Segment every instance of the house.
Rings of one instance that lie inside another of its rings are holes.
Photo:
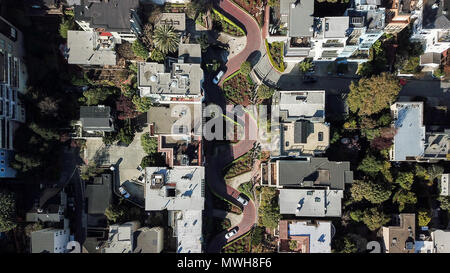
[[[203,71],[201,68],[199,63],[185,63],[183,58],[179,58],[177,63],[175,62],[168,66],[169,71],[167,73],[165,65],[151,62],[145,63],[141,61],[138,65],[138,89],[139,87],[141,97],[150,97],[160,103],[169,103],[175,101],[183,101],[183,103],[200,103],[203,97],[202,83],[203,81]]]
[[[110,206],[112,199],[112,174],[105,173],[93,178],[92,180],[86,184],[85,192],[87,211],[87,224],[88,228],[107,228],[107,219],[105,215],[106,209]]]
[[[350,22],[348,16],[340,16],[336,17],[329,17],[319,18],[316,22],[315,31],[313,40],[315,53],[314,60],[321,61],[333,61],[340,56],[343,51],[345,47],[349,31]]]
[[[117,64],[117,59],[115,49],[115,41],[111,34],[91,31],[75,31],[69,30],[67,34],[67,48],[68,64],[75,64],[85,66],[104,66],[108,65],[113,66]]]
[[[450,253],[450,230],[435,230],[431,232],[432,242],[433,240],[434,253]]]
[[[392,127],[396,129],[396,133],[393,141],[393,145],[390,151],[390,161],[406,161],[429,162],[434,162],[440,160],[448,160],[448,156],[450,149],[450,129],[443,132],[426,132],[423,122],[423,102],[395,102],[391,107],[391,114],[393,118],[393,122]]]
[[[80,106],[80,125],[82,130],[81,135],[83,137],[102,137],[105,132],[110,132],[114,131],[114,124],[113,119],[110,112],[111,110],[109,106],[100,105],[96,106]]]
[[[449,173],[445,173],[441,175],[440,191],[440,195],[443,196],[450,196],[450,190],[449,192],[450,182],[450,175]]]
[[[399,215],[394,216],[392,226],[384,227],[381,228],[383,244],[383,248],[385,253],[415,253],[415,214],[410,214],[402,213]]]
[[[294,160],[282,159],[274,159],[265,164],[263,163],[261,167],[262,171],[261,178],[261,185],[265,185],[280,188],[292,188],[296,189],[307,188],[318,188],[336,190],[344,190],[346,185],[353,183],[353,173],[350,169],[350,162],[334,162],[330,161],[326,158],[305,157]]]
[[[67,206],[67,195],[64,189],[60,187],[50,187],[44,189],[36,203],[32,209],[26,213],[26,221],[29,222],[56,223],[62,223],[65,221],[65,217]]]
[[[22,32],[7,21],[2,17],[0,17],[0,158],[1,156],[0,178],[14,178],[16,174],[15,170],[11,168],[9,163],[10,159],[14,157],[13,143],[16,129],[25,121],[25,110],[23,105],[19,98],[19,94],[26,94],[26,89],[27,73],[24,60],[25,60],[24,39]]]
[[[439,0],[437,1],[425,1],[420,10],[420,17],[416,21],[413,28],[413,35],[411,36],[411,40],[421,42],[424,47],[424,52],[422,56],[420,56],[420,65],[424,67],[425,71],[429,69],[433,70],[437,68],[441,65],[445,65],[449,62],[448,57],[450,50],[450,14],[448,10],[450,7],[450,0]]]
[[[69,229],[46,228],[41,230],[35,231],[31,233],[31,253],[63,253],[67,252],[67,245],[69,241]]]
[[[155,211],[168,210],[169,225],[173,228],[172,236],[177,238],[177,253],[201,253],[203,240],[202,229],[202,213],[204,208],[205,196],[205,169],[201,166],[176,166],[171,169],[156,167],[147,167],[145,170],[145,209],[148,211]]]
[[[157,19],[155,23],[155,27],[167,25],[167,26],[171,26],[173,27],[175,31],[180,32],[182,33],[186,31],[186,14],[184,13],[161,13]]]
[[[147,122],[150,128],[150,135],[158,138],[158,152],[165,153],[166,159],[166,163],[169,167],[183,165],[194,165],[201,166],[203,157],[202,152],[202,104],[196,104],[169,103],[171,104],[161,104],[157,106],[151,106],[147,114]]]
[[[151,228],[147,227],[144,227],[139,229],[134,233],[134,237],[135,243],[134,253],[159,253],[163,250],[164,246],[164,229],[161,227],[155,227]]]
[[[335,233],[335,229],[331,222],[332,221],[313,220],[279,220],[279,239],[277,248],[279,253],[288,252],[313,253],[331,253],[331,240]],[[291,240],[296,242],[296,247],[294,250],[290,245]]]
[[[386,11],[386,20],[387,24],[384,30],[387,33],[395,34],[400,32],[407,27],[410,23],[413,15],[419,12],[416,9],[418,1],[414,0],[390,0],[391,6]]]
[[[272,128],[279,139],[279,144],[276,148],[271,150],[271,157],[287,156],[314,155],[324,154],[329,145],[329,137],[330,131],[329,124],[325,122],[325,91],[277,91],[273,98],[273,104],[279,106],[280,124],[272,124]]]
[[[81,0],[81,4],[74,7],[75,22],[85,31],[90,32],[97,32],[101,35],[110,35],[113,37],[116,44],[121,44],[122,40],[132,42],[136,39],[137,36],[142,34],[142,24],[138,14],[139,4],[139,0],[131,0],[123,1],[117,0],[101,1]]]
[[[106,246],[102,249],[102,253],[133,253],[134,245],[134,232],[140,227],[140,223],[137,221],[130,221],[132,222],[127,222],[123,224],[118,224],[110,225],[108,239],[106,243]]]

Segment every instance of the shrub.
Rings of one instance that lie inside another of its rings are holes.
[[[132,50],[135,55],[145,60],[149,57],[149,52],[147,48],[138,40],[137,39],[133,42],[132,46]]]
[[[141,135],[141,145],[144,150],[147,154],[152,154],[157,152],[158,145],[158,141],[157,137],[153,137],[148,133],[146,133]]]

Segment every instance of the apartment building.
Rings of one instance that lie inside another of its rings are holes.
[[[26,86],[27,74],[24,61],[24,57],[23,34],[15,27],[0,16],[0,161],[0,178],[8,178],[15,177],[16,171],[10,167],[8,162],[14,157],[13,146],[14,133],[21,123],[25,122],[25,110],[19,99],[19,93],[26,93]]]

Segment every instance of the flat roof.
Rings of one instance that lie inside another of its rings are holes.
[[[67,35],[68,59],[68,64],[89,65],[116,65],[116,53],[114,49],[107,49],[97,48],[96,44],[96,38],[94,32],[84,31],[75,31],[69,30]]]
[[[189,63],[201,63],[201,48],[200,44],[190,44],[180,43],[178,49],[178,56],[184,58],[184,62]]]
[[[325,117],[325,90],[318,90],[316,91],[278,91],[277,97],[279,98],[278,103],[280,110],[280,114],[284,119],[293,120],[300,118],[310,119],[319,121],[323,121]],[[286,113],[284,117],[282,111]]]
[[[341,217],[341,203],[343,196],[343,191],[341,190],[306,189],[280,189],[279,200],[280,210],[280,214],[288,214],[300,217]]]
[[[434,239],[434,246],[437,254],[438,253],[450,253],[450,230],[435,230],[432,235]]]
[[[415,213],[406,214],[408,213],[402,213],[398,215],[398,225],[391,226],[387,227],[382,227],[382,230],[384,246],[388,253],[414,253],[415,229]]]
[[[156,26],[166,25],[171,26],[176,30],[181,32],[186,30],[186,17],[185,13],[161,13],[155,25]]]
[[[147,114],[147,122],[150,124],[154,124],[154,133],[158,135],[160,134],[165,135],[190,135],[193,129],[195,135],[201,135],[200,131],[202,128],[201,124],[202,122],[202,108],[201,104],[193,104],[175,103],[155,106],[151,106]],[[182,133],[181,126],[185,126]]]
[[[177,253],[202,253],[202,243],[203,239],[202,230],[202,210],[185,210],[183,211],[179,211],[175,213],[176,217],[176,221],[177,247]]]
[[[296,221],[288,224],[288,236],[291,237],[302,236],[306,236],[310,239],[306,241],[309,243],[309,253],[331,253],[331,221],[316,221],[312,223],[309,221]]]
[[[145,209],[149,211],[170,210],[203,210],[205,198],[204,197],[204,189],[205,171],[203,166],[175,166],[171,169],[163,167],[149,167],[145,168],[145,172],[146,176],[145,181]],[[151,175],[157,175],[158,177],[162,177],[162,183],[158,185],[153,184],[155,176]]]
[[[424,141],[425,135],[425,126],[423,126],[423,102],[396,102],[391,108],[394,112],[394,128],[398,130],[394,137],[393,156],[392,160],[394,161],[415,160],[415,157],[423,156],[425,147]]]
[[[314,0],[303,0],[299,1],[293,0],[280,0],[280,7],[282,11],[289,8],[289,19],[288,23],[289,35],[291,37],[310,37],[313,35],[314,7]],[[297,5],[294,4],[297,3]]]
[[[347,29],[349,28],[349,17],[347,16],[339,16],[335,17],[325,17],[322,19],[323,23],[322,29],[323,27],[324,38],[345,38],[346,36]]]
[[[102,174],[101,176],[94,178],[96,183],[87,184],[86,189],[87,207],[88,214],[104,214],[106,209],[109,207],[112,195],[111,185],[112,183],[112,179],[111,174]]]

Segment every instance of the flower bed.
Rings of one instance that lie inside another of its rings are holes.
[[[225,173],[224,177],[225,179],[229,179],[237,176],[244,173],[248,172],[252,170],[252,159],[250,155],[250,153],[247,153],[235,160],[228,166],[224,168]]]
[[[285,68],[284,59],[283,61],[284,47],[284,43],[282,42],[274,42],[270,44],[267,40],[265,40],[266,48],[268,55],[270,61],[273,67],[280,72],[284,72]]]
[[[241,105],[246,106],[250,103],[250,93],[254,86],[254,84],[249,76],[244,75],[238,71],[226,79],[223,83],[223,87],[225,98],[232,103]]]
[[[262,26],[264,22],[264,11],[263,7],[264,5],[263,0],[232,0],[232,1],[243,9],[248,13],[255,18],[259,25],[260,26]]]
[[[212,17],[213,21],[213,25],[218,26],[216,25],[220,25],[223,32],[230,35],[234,36],[239,37],[245,36],[245,33],[242,28],[241,28],[228,18],[226,17],[215,9],[213,9]]]

